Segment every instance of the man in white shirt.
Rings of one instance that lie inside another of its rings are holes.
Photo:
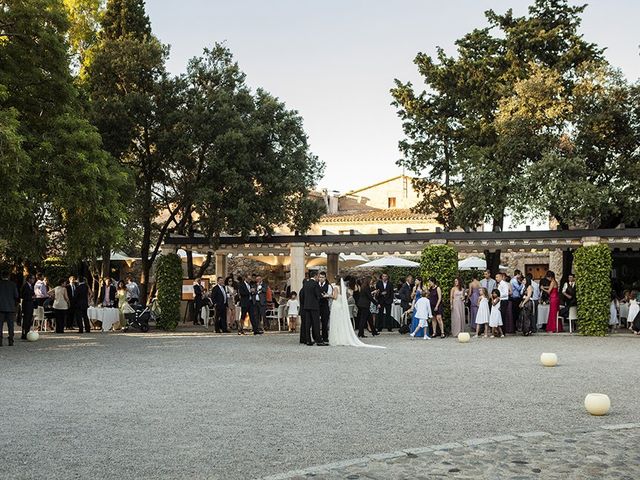
[[[43,273],[39,273],[35,276],[37,280],[34,286],[34,290],[36,302],[36,306],[43,306],[45,301],[48,297],[47,287],[44,281]]]
[[[506,325],[507,311],[509,307],[509,298],[511,294],[511,288],[510,283],[506,281],[503,273],[498,273],[496,276],[497,288],[500,293],[500,309],[502,317],[503,324]]]
[[[529,273],[525,276],[530,280],[533,292],[532,291],[533,314],[533,320],[531,323],[531,328],[534,333],[537,331],[537,311],[541,293],[540,287],[539,283],[533,280],[533,275]]]
[[[132,305],[137,304],[139,299],[140,294],[138,285],[133,279],[131,275],[127,275],[127,280],[126,286],[127,292],[127,302]]]

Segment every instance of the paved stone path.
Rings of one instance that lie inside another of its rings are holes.
[[[634,424],[610,425],[593,431],[575,430],[563,433],[531,432],[482,438],[374,455],[267,477],[264,480],[287,480],[388,479],[425,479],[429,478],[518,480],[533,479],[617,479],[634,480],[640,478],[640,423]]]

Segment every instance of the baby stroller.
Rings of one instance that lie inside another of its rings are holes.
[[[125,316],[127,323],[125,329],[134,328],[143,332],[147,332],[149,329],[149,322],[153,321],[157,322],[159,318],[159,310],[155,298],[151,303],[146,306],[140,305],[135,305],[131,306],[131,311],[125,312]]]

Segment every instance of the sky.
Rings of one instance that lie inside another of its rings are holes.
[[[203,48],[222,41],[231,49],[252,88],[262,87],[302,115],[312,151],[326,164],[325,175],[318,186],[332,190],[345,191],[374,183],[403,172],[395,163],[401,156],[397,146],[404,135],[389,92],[395,78],[421,85],[413,60],[417,52],[433,54],[437,45],[453,54],[455,40],[474,28],[486,26],[483,12],[490,8],[501,14],[511,7],[517,15],[525,14],[530,1],[477,0],[268,0],[147,0],[147,9],[154,32],[162,42],[172,47],[167,69],[174,74],[184,73],[189,58],[201,55]],[[636,0],[592,0],[583,17],[582,32],[587,40],[606,48],[607,59],[631,80],[640,79],[640,31],[636,25],[640,15],[640,2]]]

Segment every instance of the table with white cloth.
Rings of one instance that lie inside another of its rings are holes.
[[[120,318],[120,312],[118,308],[111,308],[89,307],[87,311],[88,316],[89,320],[96,321],[100,321],[102,324],[102,331],[105,332],[111,329],[115,323],[119,322]]]
[[[404,312],[400,303],[395,303],[392,305],[391,312],[391,316],[397,321],[399,325],[402,325],[407,322],[405,322],[405,317],[403,315]]]
[[[550,305],[548,304],[539,304],[538,306],[537,319],[537,328],[539,328],[543,325],[547,324],[549,315]]]

